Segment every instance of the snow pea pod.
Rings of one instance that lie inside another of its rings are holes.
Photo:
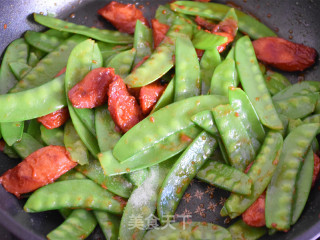
[[[82,209],[77,209],[72,211],[72,212],[64,222],[59,226],[48,234],[47,237],[50,240],[73,239],[80,239],[78,240],[84,239],[89,236],[91,232],[96,228],[97,222],[93,214],[90,212],[86,210]]]
[[[30,51],[28,59],[27,64],[32,67],[35,67],[40,60],[36,55],[34,52]]]
[[[272,228],[283,231],[287,230],[290,228],[292,216],[292,204],[297,176],[301,167],[303,159],[312,141],[316,135],[319,129],[319,124],[303,124],[292,131],[286,138],[283,145],[283,149],[281,153],[279,164],[272,178],[267,190],[266,199],[266,225],[268,228]]]
[[[210,93],[213,94],[228,96],[228,91],[229,87],[237,87],[237,74],[235,62],[232,58],[227,58],[218,65],[215,69],[212,76],[210,87]]]
[[[132,49],[121,52],[117,54],[108,62],[107,67],[113,68],[115,69],[115,73],[124,79],[130,72],[132,68],[136,54],[136,52],[137,52],[135,48],[132,48]]]
[[[291,85],[290,81],[283,75],[279,73],[268,70],[264,76],[267,87],[271,95],[275,95],[276,94],[287,87]]]
[[[119,231],[120,221],[119,217],[116,216],[104,211],[93,211],[94,216],[95,216],[102,231],[104,235],[107,240],[118,240],[118,235]]]
[[[43,187],[34,192],[29,198],[24,207],[25,212],[39,212],[43,211],[59,209],[64,208],[89,208],[95,210],[102,210],[117,214],[121,214],[123,210],[123,207],[121,203],[115,199],[115,195],[109,192],[90,180],[85,179],[83,180],[75,180],[61,181],[50,184]]]
[[[75,170],[76,169],[72,169],[70,170],[58,178],[56,181],[63,181],[72,180],[87,179],[87,177],[81,173]]]
[[[257,240],[263,236],[267,233],[267,231],[265,227],[252,227],[248,225],[241,219],[231,225],[228,229],[230,232],[233,240]]]
[[[157,202],[157,212],[161,223],[164,224],[167,216],[173,216],[180,201],[183,195],[189,184],[194,177],[210,155],[212,154],[217,146],[217,142],[214,137],[213,137],[204,131],[198,135],[188,147],[181,155],[172,168],[164,180],[162,184],[161,190]]]
[[[259,153],[249,171],[247,174],[252,182],[251,194],[246,196],[232,193],[225,203],[226,210],[227,210],[230,217],[234,218],[240,215],[255,202],[255,201],[263,192],[267,187],[275,170],[278,163],[283,143],[283,139],[280,133],[272,131],[269,131]]]
[[[7,48],[4,55],[1,63],[0,72],[0,94],[4,94],[8,92],[17,82],[16,78],[11,71],[9,65],[12,62],[27,63],[29,48],[28,44],[22,39],[21,38],[12,42]],[[1,106],[3,106],[2,103]]]
[[[41,135],[41,137],[45,144],[50,145],[55,145],[64,146],[64,132],[62,128],[46,129],[42,124],[40,127]]]
[[[27,31],[24,36],[25,39],[27,43],[36,48],[41,50],[42,51],[46,52],[50,52],[60,45],[63,40],[51,35],[46,34],[46,33],[31,31]]]
[[[30,135],[24,132],[20,141],[16,143],[12,146],[16,153],[23,159],[30,155],[30,154],[43,147],[44,147],[43,145]]]
[[[1,133],[3,138],[8,145],[11,146],[15,143],[21,140],[24,128],[24,123],[23,121],[21,122],[9,122],[1,123]]]
[[[166,24],[170,26],[171,26],[177,16],[172,10],[171,10],[169,5],[159,5],[159,6],[156,11],[155,16],[156,19],[161,23]]]
[[[152,30],[145,25],[139,20],[137,20],[135,28],[134,36],[134,40],[133,47],[136,51],[136,53],[134,61],[134,65],[135,65],[145,58],[143,57],[150,56],[152,52],[152,42],[153,44],[152,35]]]
[[[75,108],[73,108],[78,117],[85,126],[91,133],[92,135],[96,136],[95,121],[95,116],[94,111],[93,109],[85,108],[81,109]]]
[[[61,31],[79,34],[98,40],[109,43],[123,44],[132,43],[133,39],[130,35],[116,31],[108,30],[104,29],[90,28],[86,26],[82,25],[78,25],[73,23],[64,21],[59,19],[35,13],[34,16],[35,21],[47,27]]]
[[[251,193],[252,180],[248,176],[242,172],[234,168],[227,165],[214,160],[209,159],[201,168],[195,177],[200,180],[208,183],[231,192],[240,194],[244,194],[246,195]]]
[[[174,89],[175,93],[174,98],[174,102],[179,101],[186,98],[195,96],[200,95],[201,88],[200,75],[200,68],[198,59],[197,54],[190,39],[188,38],[182,38],[178,37],[176,40],[175,59],[175,66]]]
[[[209,96],[200,96],[189,98],[183,100],[169,105],[155,112],[140,122],[124,135],[121,138],[114,148],[113,153],[116,158],[121,162],[140,152],[144,152],[148,149],[154,147],[156,143],[182,130],[194,125],[190,119],[195,114],[202,111],[210,109],[220,104],[226,103],[227,99],[222,96],[207,95]]]
[[[239,114],[229,105],[219,105],[212,110],[216,125],[220,133],[223,142],[227,152],[231,166],[243,171],[246,167],[254,158],[256,154],[253,145],[249,136],[242,122],[239,117]]]
[[[106,43],[99,41],[97,43],[102,55],[104,62],[111,56],[121,52],[125,50],[128,50],[132,48],[132,44],[122,45],[113,44],[109,43]]]
[[[111,177],[105,176],[100,164],[98,160],[97,160],[91,156],[90,155],[88,164],[82,165],[83,166],[77,165],[76,170],[80,172],[86,176],[93,181],[102,186],[102,187],[115,194],[128,199],[132,191],[132,184],[123,176],[117,176]]]
[[[53,29],[49,29],[43,33],[47,34],[45,35],[52,36],[57,38],[64,39],[68,38],[73,34],[66,32]]]
[[[194,35],[192,41],[193,44],[195,48],[199,49],[206,50],[210,49],[215,48],[226,43],[228,38],[226,37],[210,33],[203,30],[197,30]]]
[[[210,3],[186,1],[177,1],[170,4],[171,9],[176,12],[193,15],[215,20],[222,20],[225,16],[228,11],[229,11],[230,7],[226,5],[215,3]],[[238,18],[238,22],[239,30],[249,35],[251,38],[256,39],[263,37],[272,36],[277,36],[272,30],[262,23],[256,19],[236,9],[235,10],[236,14]]]
[[[159,99],[151,112],[151,114],[160,109],[174,102],[174,77],[169,83],[167,86],[165,90]]]
[[[38,62],[36,66],[20,81],[18,83],[10,92],[17,92],[28,89],[34,88],[41,85],[46,83],[54,78],[66,65],[70,54],[73,48],[79,43],[85,40],[86,38],[76,35],[69,38],[60,44],[55,50],[51,52]]]
[[[291,132],[292,131],[299,126],[303,124],[302,120],[299,118],[297,119],[289,119],[288,128],[288,132]]]
[[[18,81],[19,80],[20,80],[27,74],[32,70],[32,67],[27,64],[28,63],[16,62],[12,62],[8,64],[12,72]]]
[[[207,94],[210,88],[211,81],[213,73],[215,69],[221,62],[221,57],[217,49],[216,48],[212,48],[205,51],[200,61],[200,76],[202,87],[201,92],[203,95]]]
[[[245,36],[238,40],[235,47],[235,54],[236,64],[242,86],[244,90],[247,94],[257,113],[259,117],[262,124],[272,129],[279,130],[283,128],[283,125],[277,113],[268,90],[265,83],[264,78],[260,70],[255,54],[252,44],[248,36]]]
[[[212,112],[209,110],[208,110],[198,113],[191,117],[191,121],[195,123],[195,124],[203,129],[207,132],[214,136],[218,134],[218,131],[213,119]]]
[[[317,101],[316,107],[314,113],[316,114],[320,114],[320,96]]]
[[[138,187],[142,185],[146,179],[148,175],[149,171],[148,167],[137,171],[131,172],[125,176],[135,187]]]
[[[303,120],[303,123],[319,123],[320,125],[320,114],[316,114],[312,115],[308,117]]]
[[[185,37],[191,37],[192,33],[192,27],[187,20],[181,17],[177,17],[168,32],[165,39],[162,42],[155,50],[147,60],[139,67],[125,78],[124,81],[130,87],[140,87],[148,84],[158,79],[166,73],[172,68],[174,64],[173,57],[175,46],[175,42],[176,38],[180,36]]]
[[[168,228],[155,229],[148,231],[143,240],[155,240],[178,239],[189,239],[191,240],[202,239],[229,240],[233,239],[232,238],[230,232],[226,229],[217,225],[211,223],[199,222],[194,222],[182,224],[178,222],[170,224],[173,228],[167,227]]]

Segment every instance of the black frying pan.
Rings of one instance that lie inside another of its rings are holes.
[[[41,26],[34,23],[31,13],[35,12],[54,13],[60,18],[81,24],[92,26],[112,28],[107,22],[97,15],[96,11],[110,1],[104,0],[0,0],[0,53],[2,53],[7,45],[15,39],[21,37],[26,30],[44,30]],[[278,33],[281,37],[316,48],[320,53],[320,0],[233,0],[232,4],[241,8],[246,12],[251,13]],[[45,239],[46,234],[59,225],[64,220],[56,211],[32,214],[25,213],[22,208],[26,200],[20,200],[5,191],[0,184],[0,223],[20,239]],[[223,199],[227,197],[228,193],[217,189],[213,191],[206,184],[194,181],[186,193],[191,195],[191,200],[183,199],[176,212],[182,214],[186,209],[192,213],[194,221],[210,221],[227,227],[229,220],[219,217]],[[320,235],[320,187],[318,183],[311,193],[305,209],[299,221],[288,233],[279,233],[272,236],[267,236],[263,239],[317,239]],[[169,2],[168,0],[122,0],[123,3],[133,2],[144,6],[144,15],[151,19],[158,4]],[[315,80],[320,81],[320,73],[319,62],[317,65],[301,74],[286,74],[291,81],[295,83],[298,79]],[[17,164],[20,160],[10,159],[0,152],[0,175]],[[100,230],[96,229],[89,239],[101,239],[103,235]],[[215,210],[209,207],[210,202],[217,205]],[[231,3],[229,1],[219,0],[215,2]],[[7,28],[3,29],[6,23]],[[1,240],[5,236],[0,236]]]

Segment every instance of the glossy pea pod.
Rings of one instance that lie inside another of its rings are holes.
[[[264,227],[252,227],[248,225],[241,219],[231,225],[228,229],[231,234],[233,240],[244,240],[242,239],[249,240],[257,240],[259,239],[267,233],[267,229]]]
[[[33,51],[30,51],[27,63],[30,67],[35,67],[40,60]]]
[[[132,44],[122,45],[113,44],[109,43],[106,43],[99,41],[97,43],[101,52],[101,54],[103,58],[104,63],[106,63],[108,59],[114,55],[126,50],[128,50],[132,48]]]
[[[125,78],[124,81],[130,87],[140,87],[148,84],[158,79],[166,73],[172,68],[174,64],[173,57],[175,46],[175,42],[176,38],[180,36],[185,37],[191,37],[192,33],[192,27],[187,20],[181,17],[177,17],[168,32],[165,39],[161,43],[154,51],[148,59],[139,67]]]
[[[23,121],[21,122],[9,122],[1,123],[1,133],[3,138],[8,145],[11,146],[15,143],[21,140],[24,128],[24,123]]]
[[[13,158],[20,158],[20,157],[14,149],[15,148],[8,146],[6,143],[3,151],[3,153],[5,153],[8,157]]]
[[[229,6],[217,3],[203,3],[188,1],[177,1],[170,4],[171,9],[176,12],[193,15],[215,20],[222,20],[230,8]],[[256,39],[263,37],[272,36],[277,36],[272,30],[262,23],[256,19],[236,9],[235,10],[238,20],[239,30],[249,35],[251,38]]]
[[[93,211],[94,216],[95,216],[102,231],[104,235],[107,240],[118,240],[118,236],[119,232],[120,221],[119,217],[116,216],[104,211]]]
[[[46,145],[52,145],[65,146],[64,143],[64,130],[61,128],[48,129],[41,125],[40,128],[41,134],[41,138]]]
[[[197,179],[234,193],[242,194],[247,195],[251,193],[252,180],[248,176],[242,172],[234,168],[227,165],[214,160],[207,160],[205,164],[201,168],[196,175]]]
[[[319,123],[320,125],[320,114],[316,114],[312,115],[308,117],[303,120],[303,123]]]
[[[212,111],[215,121],[217,128],[220,132],[221,138],[227,151],[228,156],[231,166],[243,171],[250,162],[255,158],[256,152],[249,136],[240,118],[238,113],[229,105],[222,105],[215,107]]]
[[[131,172],[129,174],[125,175],[128,180],[136,187],[138,187],[142,185],[146,179],[148,175],[149,171],[149,168],[145,168],[137,171]]]
[[[182,38],[178,37],[176,40],[175,57],[175,62],[174,93],[175,91],[174,100],[175,102],[186,98],[195,96],[200,95],[201,90],[200,73],[200,68],[198,59],[197,54],[190,39],[188,38]]]
[[[137,20],[135,28],[134,36],[134,40],[133,47],[136,51],[136,53],[133,66],[134,65],[135,65],[145,58],[143,57],[150,56],[152,52],[152,41],[153,43],[152,36],[152,30],[141,22],[140,20]]]
[[[217,146],[217,142],[214,137],[203,131],[203,132],[199,134],[182,154],[176,162],[164,180],[161,189],[157,202],[157,212],[161,223],[164,224],[167,216],[173,216],[180,201],[183,195],[189,184],[194,177],[210,155],[212,154]]]
[[[72,211],[72,212],[64,222],[59,226],[48,234],[47,237],[49,240],[72,239],[80,239],[78,240],[84,239],[90,235],[90,234],[95,228],[97,224],[97,220],[96,219],[92,213],[86,210],[82,209],[77,209]]]
[[[123,44],[132,43],[132,38],[130,35],[116,31],[94,28],[90,28],[86,26],[82,25],[78,25],[70,22],[68,22],[55,18],[39,14],[34,14],[35,21],[47,27],[61,31],[73,33],[82,35],[98,40],[109,43]]]
[[[288,132],[291,132],[292,131],[299,126],[303,124],[303,121],[299,118],[297,119],[289,119],[288,128]]]
[[[276,94],[287,87],[291,85],[290,81],[283,75],[279,73],[268,70],[264,76],[267,87],[271,95],[275,95]]]
[[[269,131],[259,153],[256,158],[247,174],[252,182],[251,194],[246,196],[238,194],[232,193],[226,201],[225,206],[229,216],[232,218],[234,218],[240,215],[255,202],[255,201],[264,191],[266,189],[277,166],[283,143],[283,139],[280,133],[271,131]]]
[[[262,124],[272,129],[279,130],[283,128],[283,125],[279,117],[275,108],[268,90],[265,83],[264,78],[260,70],[259,65],[257,61],[253,47],[249,37],[245,36],[238,40],[235,47],[235,54],[236,64],[241,83],[244,90],[248,96],[256,111],[259,117]]]
[[[45,33],[47,34],[45,35],[56,37],[61,39],[65,39],[69,38],[72,34],[70,33],[57,30],[53,29],[49,29],[44,32]]]
[[[9,92],[17,92],[28,89],[31,89],[46,83],[54,78],[66,65],[70,54],[73,48],[79,43],[87,39],[79,35],[75,35],[67,39],[58,46],[55,50],[51,52],[38,62],[36,66]]]
[[[196,30],[196,31],[193,37],[192,42],[195,48],[203,50],[207,50],[210,49],[215,48],[226,43],[228,38],[226,37],[210,33],[203,30]]]
[[[132,68],[136,54],[136,50],[137,49],[133,48],[132,49],[121,52],[117,54],[108,62],[107,67],[112,68],[114,68],[116,74],[120,76],[123,79],[129,74]]]
[[[16,78],[17,80],[21,80],[27,74],[32,70],[32,67],[27,64],[28,63],[16,62],[12,62],[8,64],[12,72]]]
[[[23,133],[22,137],[20,141],[16,143],[12,146],[16,153],[23,159],[30,155],[30,154],[43,147],[44,147],[39,141],[27,133]]]
[[[60,45],[63,40],[55,36],[49,35],[46,33],[31,31],[27,31],[24,35],[26,42],[35,48],[39,49],[42,51],[46,52],[50,52]]]
[[[101,187],[97,184],[90,180],[85,179],[83,180],[72,180],[56,182],[45,186],[39,189],[32,194],[27,201],[23,209],[27,212],[39,212],[43,211],[59,209],[64,208],[87,208],[95,210],[102,210],[117,214],[121,214],[123,210],[123,206],[119,201],[115,199],[115,195],[109,192]]]
[[[177,16],[177,14],[176,14],[171,10],[169,5],[159,5],[159,6],[156,11],[155,16],[156,19],[161,23],[166,24],[170,26],[171,26]]]
[[[151,112],[151,114],[160,109],[174,102],[174,83],[175,81],[173,77],[169,83],[166,88],[165,90],[159,99],[154,107]]]
[[[86,176],[93,181],[102,186],[102,187],[115,194],[128,199],[132,191],[133,186],[132,185],[124,176],[115,176],[111,177],[105,176],[100,164],[98,160],[97,160],[91,156],[90,155],[88,164],[82,165],[83,166],[77,165],[76,170],[80,172]]]
[[[95,113],[93,109],[85,108],[79,109],[81,108],[73,108],[74,111],[78,117],[85,126],[90,132],[92,135],[96,136],[95,121]]]
[[[87,177],[81,173],[75,170],[76,169],[72,169],[70,170],[64,174],[59,177],[56,181],[61,181],[74,180],[87,179]]]
[[[218,134],[218,131],[214,121],[212,113],[210,110],[208,110],[198,113],[191,117],[192,122],[193,122],[198,126],[205,130],[207,132],[214,136]]]
[[[319,129],[319,124],[303,124],[295,129],[286,137],[281,154],[279,164],[272,178],[267,190],[266,199],[266,227],[276,229],[282,231],[289,230],[291,223],[293,206],[292,204],[297,176],[302,165],[302,161],[312,141],[316,135]]]

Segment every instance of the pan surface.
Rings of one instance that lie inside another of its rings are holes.
[[[105,0],[0,0],[0,54],[4,51],[7,45],[15,39],[21,37],[26,30],[40,31],[44,29],[33,21],[31,14],[35,12],[51,13],[60,18],[77,23],[100,28],[113,28],[97,14],[97,10],[110,2]],[[258,0],[243,0],[225,1],[221,0],[215,2],[228,3],[240,8],[246,12],[252,14],[278,33],[280,37],[310,46],[320,51],[320,0],[274,0],[270,1]],[[62,217],[56,211],[32,214],[23,212],[24,199],[20,200],[5,191],[0,184],[0,223],[20,239],[45,239],[46,234],[63,222]],[[177,214],[188,213],[192,215],[192,220],[213,222],[225,226],[229,223],[228,219],[219,217],[219,212],[228,193],[211,187],[195,180],[187,191],[177,210]],[[320,235],[320,188],[319,184],[312,190],[306,207],[299,221],[288,233],[278,233],[272,236],[266,236],[262,239],[317,239]],[[132,0],[130,1],[119,1],[125,3],[134,3],[138,5],[142,5],[145,16],[151,19],[158,5],[170,2],[166,0]],[[320,80],[319,60],[315,66],[301,74],[286,74],[293,83],[299,80]],[[21,160],[11,159],[0,152],[0,175],[17,164]],[[97,228],[91,235],[89,239],[102,239],[102,232]]]

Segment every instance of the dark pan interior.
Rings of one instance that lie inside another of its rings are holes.
[[[0,0],[0,54],[4,51],[7,45],[13,40],[20,37],[27,30],[42,31],[42,27],[34,23],[31,13],[35,12],[52,13],[61,18],[74,22],[91,26],[113,28],[107,22],[97,15],[96,11],[110,1],[91,0]],[[320,0],[271,0],[267,1],[261,0],[235,0],[231,1],[216,1],[232,4],[255,16],[278,33],[281,37],[316,48],[320,53]],[[0,185],[0,223],[19,238],[24,239],[45,239],[46,234],[60,224],[64,219],[56,212],[51,212],[28,214],[22,210],[25,200],[19,200],[7,192]],[[209,221],[224,225],[229,221],[218,216],[222,204],[218,204],[228,195],[223,191],[210,189],[206,184],[195,181],[186,192],[192,196],[198,191],[205,193],[200,197],[193,197],[191,201],[182,200],[177,212],[181,214],[186,208],[192,212],[194,221]],[[271,237],[267,236],[263,239],[316,239],[320,234],[320,187],[319,183],[312,191],[304,212],[297,224],[287,233],[278,233]],[[320,71],[318,60],[317,65],[301,74],[286,74],[293,83],[304,79],[319,81]],[[170,1],[164,0],[137,0],[135,1],[119,1],[125,3],[133,2],[144,6],[143,10],[148,18],[152,17],[157,6]],[[10,159],[0,152],[0,175],[17,164],[20,160]],[[98,228],[90,237],[90,239],[101,239],[101,232]],[[216,210],[212,211],[207,207],[210,202],[217,204]],[[196,213],[199,206],[205,208],[204,213],[200,215]],[[8,28],[3,28],[6,23]]]

